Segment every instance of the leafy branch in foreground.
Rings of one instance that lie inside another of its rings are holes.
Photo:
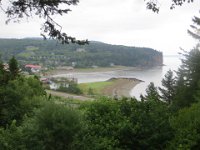
[[[194,38],[198,40],[200,40],[200,18],[196,16],[194,16],[194,18],[192,20],[194,25],[189,26],[192,28],[189,30],[188,29],[188,33]]]
[[[52,16],[57,15],[61,15],[66,14],[70,11],[71,11],[68,7],[72,5],[77,5],[79,1],[80,0],[16,0],[8,2],[8,7],[4,10],[1,5],[3,5],[0,3],[1,8],[7,16],[8,19],[7,19],[6,23],[9,23],[10,21],[19,22],[23,17],[29,18],[35,15],[45,19],[45,21],[43,24],[41,29],[42,31],[41,35],[45,38],[44,39],[48,38],[56,39],[62,43],[62,44],[67,43],[67,44],[71,42],[72,43],[80,44],[80,45],[88,43],[88,41],[86,40],[78,40],[74,37],[72,37],[62,32],[62,28],[52,17]],[[1,0],[0,0],[1,3],[3,1]]]
[[[12,0],[6,3],[8,4],[6,9],[4,10],[2,6],[2,0],[0,0],[0,7],[4,12],[7,16],[8,19],[7,19],[6,23],[11,22],[9,21],[14,20],[14,22],[19,22],[22,18],[26,17],[29,18],[35,15],[45,19],[45,21],[41,29],[42,31],[41,35],[46,39],[48,37],[54,39],[56,39],[62,43],[62,44],[67,43],[75,43],[80,45],[87,44],[88,44],[88,40],[78,40],[74,37],[72,37],[62,32],[62,27],[51,17],[55,15],[59,15],[61,16],[64,14],[68,14],[68,12],[72,10],[68,8],[70,7],[69,6],[78,4],[79,0]],[[146,3],[147,9],[149,9],[153,11],[158,13],[160,8],[159,9],[160,2],[159,4],[159,0],[144,0]],[[174,9],[176,5],[177,6],[181,6],[185,3],[190,3],[195,1],[193,0],[171,0],[171,5],[170,9]]]
[[[159,0],[143,0],[146,1],[147,9],[149,9],[153,11],[154,12],[158,13],[160,9],[160,5]],[[173,9],[177,6],[181,6],[185,3],[191,3],[195,1],[193,0],[171,0],[171,4],[170,9]]]

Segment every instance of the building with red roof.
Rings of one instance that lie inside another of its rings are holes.
[[[32,72],[39,72],[40,71],[42,67],[39,65],[28,64],[24,66],[26,67],[24,68],[30,68]]]

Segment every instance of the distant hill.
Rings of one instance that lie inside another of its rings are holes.
[[[103,66],[101,67],[116,65],[142,67],[150,67],[155,66],[162,65],[163,62],[162,53],[150,48],[136,47],[131,47],[119,45],[113,45],[95,41],[91,41],[89,45],[82,45],[82,46],[75,44],[62,45],[56,41],[52,40],[46,40],[31,38],[24,39],[0,39],[0,52],[2,59],[6,61],[14,55],[22,64],[31,63],[36,64],[40,64],[46,66],[69,66],[73,65],[76,67],[80,67]]]

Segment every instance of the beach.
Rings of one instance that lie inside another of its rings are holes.
[[[131,70],[131,72],[136,72],[140,70],[141,70],[141,68],[129,67],[119,66],[115,66],[117,67],[99,68],[95,68],[77,69],[69,70],[61,68],[62,69],[57,69],[53,70],[50,72],[48,72],[48,77],[60,77],[73,78],[77,78],[78,84],[83,83],[86,85],[88,85],[87,89],[83,89],[86,91],[85,94],[86,95],[89,88],[93,89],[95,91],[97,90],[90,86],[91,83],[98,84],[100,83],[102,86],[102,82],[105,82],[112,81],[112,84],[109,85],[105,84],[106,85],[100,88],[102,89],[97,89],[98,92],[95,94],[101,95],[115,97],[120,97],[124,96],[127,97],[131,97],[130,93],[133,88],[140,83],[144,81],[138,79],[131,75],[132,76],[127,76],[127,74],[125,74]]]
[[[103,90],[103,94],[108,96],[119,97],[130,97],[130,92],[135,86],[141,82],[144,82],[140,80],[135,78],[112,78],[109,80],[114,80],[114,83],[111,85],[107,87]]]

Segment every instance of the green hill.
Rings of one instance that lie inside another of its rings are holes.
[[[0,52],[2,59],[6,61],[14,55],[22,64],[31,63],[37,64],[41,64],[45,66],[69,66],[74,65],[75,67],[82,68],[94,66],[98,66],[105,67],[115,65],[129,66],[140,67],[150,67],[160,65],[162,65],[163,61],[162,57],[162,53],[150,48],[131,47],[119,45],[112,45],[99,42],[91,41],[89,45],[81,45],[73,44],[63,45],[54,40],[50,40],[34,39],[26,38],[28,39],[0,39]]]

